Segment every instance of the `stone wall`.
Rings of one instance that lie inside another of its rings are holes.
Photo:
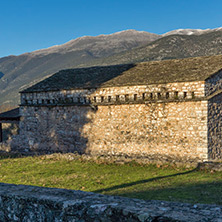
[[[210,159],[222,159],[222,93],[221,93],[216,96],[212,98],[209,100],[208,111],[208,139],[209,155]]]
[[[219,72],[213,75],[213,76],[206,80],[205,85],[205,95],[208,96],[216,92],[217,91],[222,90],[222,71],[219,71]]]
[[[85,222],[89,221],[94,222],[158,222],[168,221],[187,222],[185,221],[195,222],[199,221],[218,222],[222,221],[222,207],[217,205],[187,204],[151,200],[147,201],[126,198],[115,196],[107,196],[88,192],[51,188],[45,188],[30,186],[6,184],[0,183],[0,222],[20,222],[42,222],[40,221],[55,222],[59,221],[66,222],[73,222],[77,221]]]
[[[103,106],[99,106],[96,113],[91,114],[89,123],[84,125],[83,132],[88,139],[91,153],[102,154],[119,155],[124,154],[130,156],[149,156],[158,157],[165,156],[172,157],[183,160],[195,158],[203,159],[207,159],[207,120],[206,116],[207,110],[207,103],[203,100],[202,102],[156,103],[129,105]]]
[[[55,107],[42,106],[36,107],[30,106],[26,107],[21,107],[21,111],[20,132],[16,141],[15,145],[16,149],[21,148],[21,151],[41,153],[64,152],[75,152],[84,153],[86,150],[88,142],[88,139],[82,135],[82,130],[84,126],[90,120],[86,117],[88,113],[94,112],[90,106],[53,106]]]
[[[207,101],[190,101],[184,102],[178,101],[176,102],[150,102],[142,104],[98,105],[96,110],[89,106],[21,106],[21,113],[20,132],[19,139],[21,148],[29,152],[43,152],[47,153],[60,151],[65,152],[72,152],[77,151],[81,153],[86,153],[94,155],[125,155],[133,157],[167,158],[171,158],[183,161],[187,161],[187,159],[198,159],[203,160],[208,158],[207,141]]]

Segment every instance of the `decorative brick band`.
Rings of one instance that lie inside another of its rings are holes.
[[[104,105],[131,104],[142,104],[148,102],[162,102],[184,101],[199,100],[205,98],[203,97],[196,97],[195,92],[180,92],[177,91],[173,92],[157,93],[127,94],[107,96],[96,96],[82,95],[70,97],[66,97],[57,99],[49,99],[51,98],[43,99],[45,98],[39,99],[23,99],[21,105],[63,105],[67,104],[72,105],[86,105],[93,104],[100,105]]]
[[[82,89],[64,90],[41,92],[37,92],[21,93],[21,105],[42,105],[65,104],[95,104],[95,103],[103,105],[110,104],[121,104],[138,103],[163,101],[176,101],[181,100],[186,101],[188,100],[204,98],[205,97],[204,86],[204,82],[186,82],[182,83],[174,83],[155,85],[128,86],[122,87],[99,88],[91,89]]]

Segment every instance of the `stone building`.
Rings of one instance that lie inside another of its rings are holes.
[[[63,70],[21,92],[20,116],[21,114],[19,141],[21,150],[29,152],[47,153],[56,152],[76,152],[94,155],[122,155],[130,157],[136,157],[172,159],[183,161],[194,160],[222,159],[222,55],[217,56],[189,58],[188,59],[159,61],[100,67],[83,68]]]

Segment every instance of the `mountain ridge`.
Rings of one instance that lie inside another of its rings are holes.
[[[147,32],[145,31],[138,31],[131,29],[128,30],[126,30],[117,32],[110,34],[103,34],[96,36],[84,36],[73,39],[65,43],[60,45],[55,45],[47,48],[31,51],[33,52],[27,52],[20,55],[28,54],[35,55],[37,55],[46,52],[56,53],[59,52],[60,49],[71,49],[77,44],[82,44],[88,41],[102,40],[107,39],[111,39],[114,37],[119,36],[129,38],[124,41],[129,40],[127,41],[131,40],[130,38],[132,35],[134,39],[133,40],[139,35],[143,35],[146,42],[147,41],[152,41],[158,38],[161,38],[161,35],[156,34]],[[141,41],[142,41],[140,37],[136,40]]]
[[[219,28],[209,29],[188,29],[190,28],[186,29],[178,29],[167,32],[161,35],[164,37],[170,35],[176,35],[174,34],[181,35],[200,35],[205,34],[211,32],[217,31],[221,31],[222,29],[222,27],[217,27]]]

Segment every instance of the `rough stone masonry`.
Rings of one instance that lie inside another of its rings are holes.
[[[95,67],[63,70],[21,92],[21,101],[20,112],[21,116],[20,127],[20,133],[14,142],[16,148],[23,152],[40,153],[65,152],[77,152],[93,155],[126,156],[134,158],[146,158],[185,161],[201,161],[222,159],[222,56],[215,56],[150,62],[102,67]]]
[[[185,222],[189,221],[192,222],[222,222],[222,206],[215,205],[191,204],[151,200],[147,201],[114,196],[109,196],[87,192],[61,189],[7,184],[0,183],[0,222],[16,222],[20,221],[25,222],[38,222],[42,221],[53,222],[57,222],[61,221],[66,222],[117,222]]]

